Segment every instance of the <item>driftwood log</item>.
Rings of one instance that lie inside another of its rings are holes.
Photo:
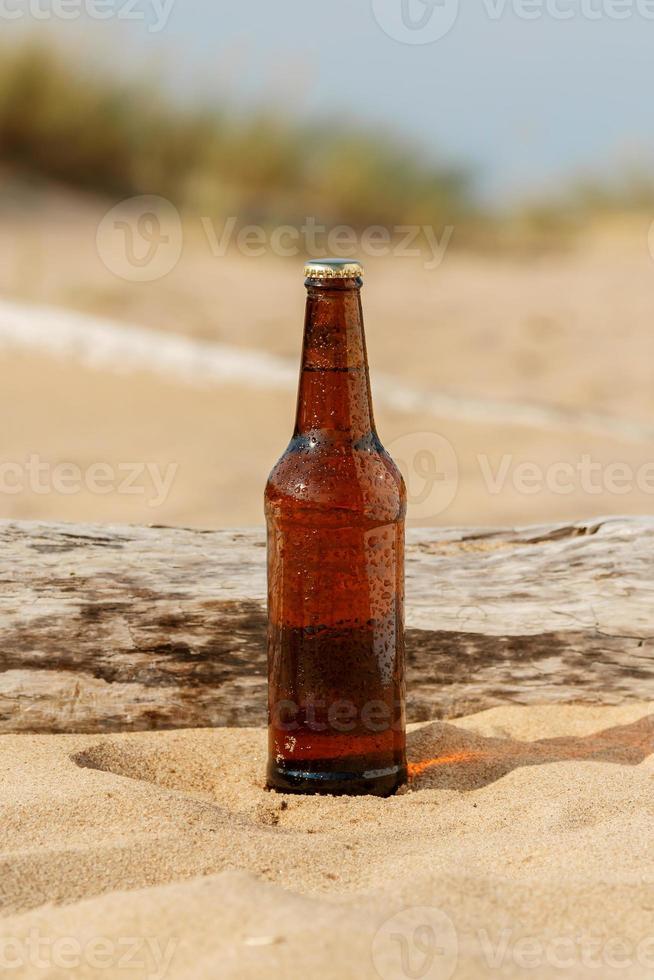
[[[0,601],[0,732],[90,732],[265,723],[265,544],[262,530],[206,532],[176,529],[4,522],[0,526],[2,558]],[[505,702],[585,701],[614,703],[626,699],[654,698],[654,518],[612,519],[512,530],[412,530],[407,537],[407,631],[409,720],[454,716]]]

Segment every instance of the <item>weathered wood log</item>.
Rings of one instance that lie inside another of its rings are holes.
[[[0,601],[0,732],[96,732],[221,725],[260,725],[265,723],[265,546],[263,530],[205,532],[179,529],[3,523],[0,528],[3,559]],[[454,716],[504,702],[581,701],[609,702],[654,696],[654,519],[612,519],[515,530],[412,530],[407,537],[407,641],[410,720]]]

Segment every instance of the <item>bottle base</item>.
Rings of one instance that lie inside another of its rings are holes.
[[[388,797],[392,795],[407,782],[407,770],[405,765],[395,765],[385,768],[360,771],[335,771],[333,762],[321,761],[316,760],[309,769],[296,765],[286,765],[277,763],[269,765],[267,773],[266,788],[273,791],[292,794],[343,795],[372,795],[380,797]]]

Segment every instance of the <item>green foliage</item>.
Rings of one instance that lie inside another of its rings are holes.
[[[362,225],[401,223],[445,224],[455,222],[471,211],[471,186],[467,173],[420,162],[422,155],[381,133],[366,133],[336,119],[312,126],[293,123],[270,112],[235,113],[222,106],[186,108],[162,97],[159,86],[141,79],[120,80],[44,43],[29,43],[15,50],[0,49],[0,163],[20,171],[117,198],[146,193],[165,196],[179,206],[215,215],[236,214],[243,221],[293,222],[312,214],[320,222]]]

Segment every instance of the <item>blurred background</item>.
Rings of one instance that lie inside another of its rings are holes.
[[[327,6],[253,0],[2,0],[0,15],[0,518],[218,526],[262,523],[262,486],[292,432],[304,302],[302,261],[327,254],[358,256],[366,266],[364,305],[377,423],[383,441],[406,473],[413,524],[511,524],[654,511],[654,137],[652,116],[654,9],[644,0],[486,0],[460,7],[455,0],[334,0]]]

